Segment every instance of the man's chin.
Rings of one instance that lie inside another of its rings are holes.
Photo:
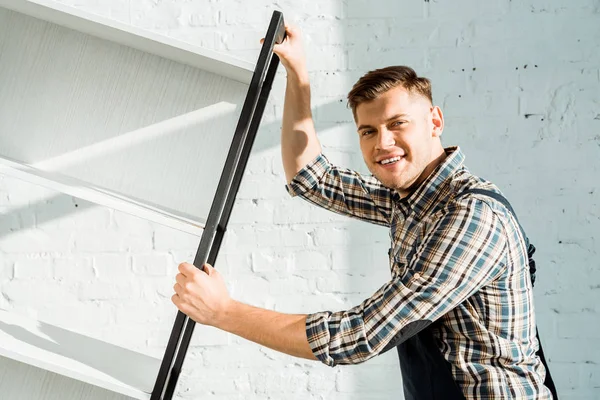
[[[404,194],[413,190],[415,185],[415,179],[410,180],[408,183],[406,179],[388,179],[384,177],[378,176],[380,174],[373,174],[383,186],[389,189],[394,190],[400,194]]]
[[[400,182],[388,179],[382,179],[376,175],[375,176],[381,184],[385,187],[389,189],[396,190],[402,190],[403,184],[402,186],[402,182]]]
[[[378,171],[374,168],[369,168],[374,177],[385,187],[400,192],[404,191],[407,184],[405,179],[397,173],[393,175],[389,173],[385,174],[386,173],[380,173],[383,171]]]

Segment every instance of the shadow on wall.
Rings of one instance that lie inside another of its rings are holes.
[[[20,207],[0,215],[0,238],[4,237],[21,230],[34,228],[53,221],[66,217],[71,214],[95,207],[93,203],[77,199],[65,194],[59,194],[49,198],[45,199],[33,204]]]

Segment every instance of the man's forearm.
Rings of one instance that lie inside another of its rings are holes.
[[[289,183],[295,175],[321,152],[321,146],[317,137],[312,116],[310,102],[310,84],[307,72],[300,73],[288,73],[287,80],[282,126],[282,158],[287,181]]]
[[[307,339],[305,328],[306,315],[294,314],[285,314],[248,305],[233,300],[227,311],[216,325],[216,327],[272,349],[281,352],[297,357],[313,360],[318,360],[313,354]]]

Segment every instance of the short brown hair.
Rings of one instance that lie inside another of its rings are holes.
[[[401,86],[412,94],[418,94],[423,96],[433,103],[431,89],[431,83],[429,79],[423,77],[419,77],[412,68],[405,66],[391,66],[370,71],[359,79],[348,94],[348,105],[352,110],[355,120],[356,118],[356,109],[359,104],[376,99],[380,95],[396,87]]]

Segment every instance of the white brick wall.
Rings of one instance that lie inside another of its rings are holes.
[[[349,111],[345,109],[345,94],[362,72],[389,64],[408,64],[433,80],[434,100],[444,108],[447,122],[444,144],[461,144],[472,171],[497,183],[512,201],[537,249],[539,270],[536,297],[540,329],[562,399],[594,399],[600,397],[600,265],[599,258],[600,192],[597,186],[600,163],[600,4],[599,0],[508,1],[326,0],[263,1],[219,0],[63,0],[67,4],[253,61],[272,10],[280,9],[305,31],[313,89],[314,116],[329,158],[363,170]],[[176,312],[169,300],[177,263],[194,257],[197,238],[0,175],[0,306],[40,318],[161,357]],[[235,298],[290,313],[349,308],[370,294],[387,279],[387,232],[317,210],[286,195],[278,145],[284,81],[280,70],[218,262]],[[210,328],[197,327],[178,389],[178,399],[401,399],[401,383],[394,351],[359,366],[334,368],[288,357]]]

